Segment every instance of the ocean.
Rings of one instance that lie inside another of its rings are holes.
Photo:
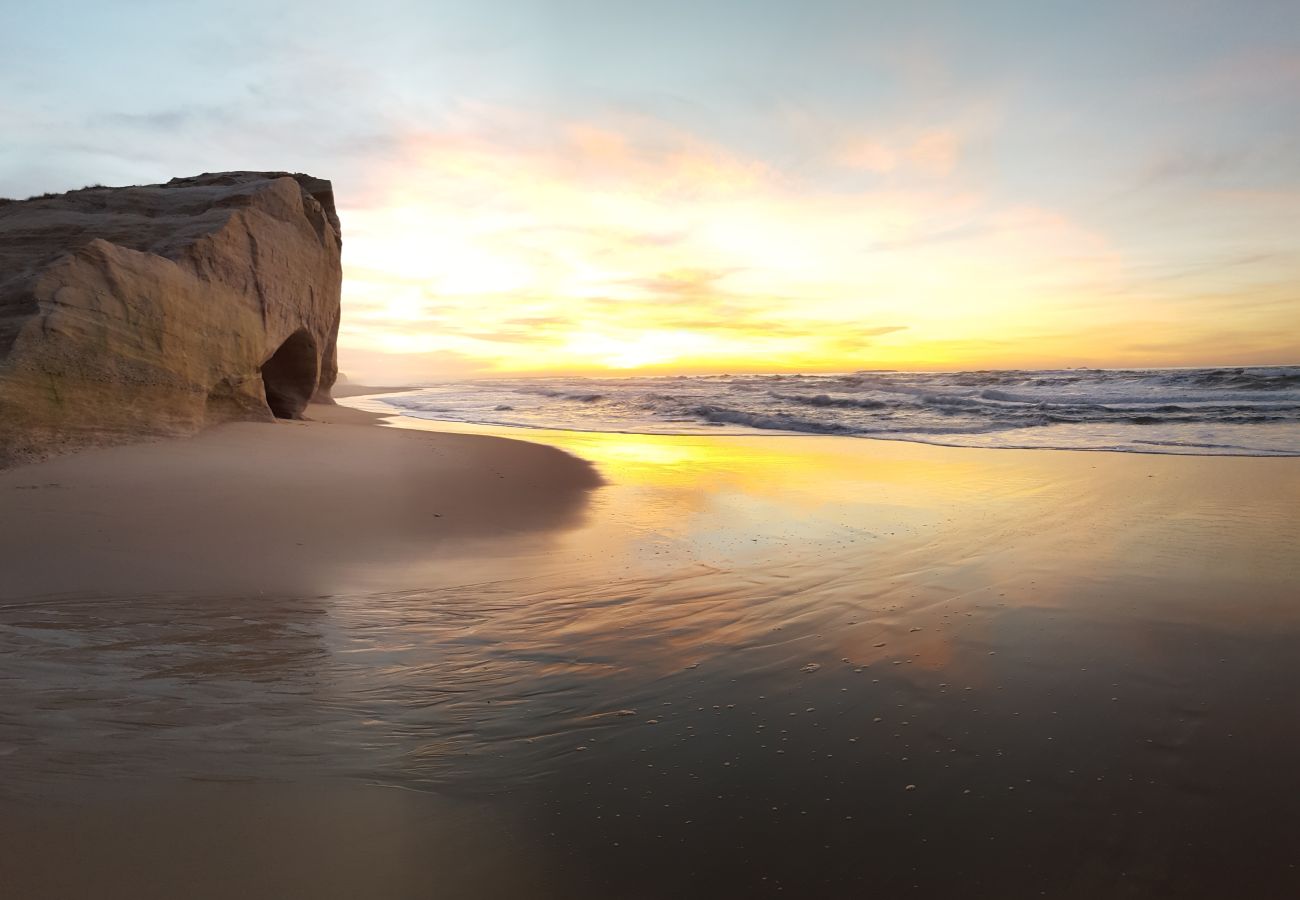
[[[432,384],[411,392],[375,398],[370,407],[426,419],[527,428],[657,434],[785,434],[834,435],[986,448],[1040,448],[1210,455],[1300,456],[1300,366],[1239,368],[929,372],[865,371],[843,374],[714,375],[611,378],[502,378]]]

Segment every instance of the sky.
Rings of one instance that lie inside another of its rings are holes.
[[[469,376],[1287,364],[1300,363],[1300,3],[1290,0],[970,3],[549,0],[278,2],[0,0],[0,196],[20,197],[92,184],[138,184],[228,168],[303,171],[333,180],[345,234],[340,366],[353,381],[398,383]]]

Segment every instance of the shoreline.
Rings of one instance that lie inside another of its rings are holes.
[[[563,428],[541,425],[476,422],[409,415],[394,407],[380,409],[373,406],[344,403],[347,407],[374,413],[381,417],[430,422],[440,426],[447,426],[459,433],[472,433],[510,437],[511,431],[526,434],[533,432],[625,435],[633,437],[736,438],[798,438],[847,439],[928,446],[966,450],[1048,451],[1127,454],[1131,455],[1227,458],[1300,458],[1300,452],[1266,451],[1255,450],[1242,452],[1198,452],[1190,450],[1148,449],[1117,447],[1081,447],[1014,445],[983,446],[871,434],[848,433],[844,434],[773,429],[750,428],[742,431],[728,431],[721,427],[716,430],[674,431],[646,431]],[[338,399],[353,401],[394,394],[415,392],[423,389],[415,387],[343,395]]]

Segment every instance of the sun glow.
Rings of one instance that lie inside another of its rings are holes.
[[[684,357],[706,355],[713,341],[706,335],[688,331],[648,331],[636,335],[619,337],[595,333],[575,333],[560,350],[576,359],[593,359],[613,369],[634,369],[674,362]]]
[[[1204,346],[1247,355],[1276,332],[1240,315],[1234,328],[1187,322],[1188,303],[1213,303],[1177,284],[1136,278],[1133,260],[1101,231],[1054,209],[1001,200],[962,168],[963,136],[951,128],[881,137],[830,148],[823,163],[847,179],[834,190],[652,121],[629,120],[619,130],[575,123],[547,140],[494,141],[477,135],[473,122],[447,133],[414,136],[358,209],[346,210],[344,368],[382,369],[382,355],[403,355],[402,371],[425,368],[429,374],[772,371],[1023,366],[1175,364]],[[506,119],[520,133],[547,133],[547,123]],[[1164,334],[1178,322],[1178,341],[1163,344],[1133,336]]]

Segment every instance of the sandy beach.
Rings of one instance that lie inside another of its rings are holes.
[[[592,467],[569,455],[537,445],[460,435],[434,435],[371,427],[380,417],[360,410],[324,405],[311,407],[311,421],[230,424],[193,439],[106,449],[0,472],[7,513],[0,522],[0,542],[6,547],[0,596],[190,592],[197,590],[326,593],[370,570],[398,567],[407,559],[427,559],[476,539],[491,538],[499,552],[517,552],[530,534],[574,523],[582,514],[586,492],[600,482]]]
[[[221,426],[197,438],[91,452],[0,473],[0,680],[0,869],[16,897],[851,896],[1286,897],[1300,887],[1296,815],[1300,616],[1294,511],[1300,502],[1297,460],[944,448],[848,438],[648,436],[478,428],[405,420],[396,429],[357,409],[312,407],[312,422]]]

